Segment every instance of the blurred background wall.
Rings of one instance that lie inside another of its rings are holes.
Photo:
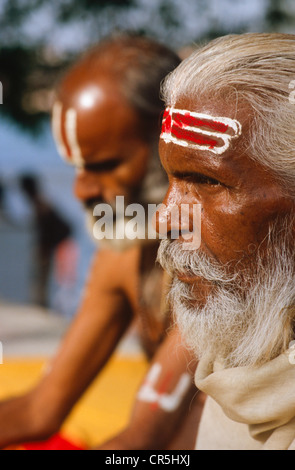
[[[17,302],[25,304],[35,302],[31,287],[35,274],[35,251],[36,233],[33,221],[33,208],[20,189],[19,180],[21,175],[30,173],[38,179],[43,196],[65,219],[71,227],[72,253],[72,268],[75,272],[71,279],[61,279],[60,273],[51,272],[48,306],[64,315],[71,316],[75,312],[94,248],[84,226],[84,217],[81,207],[72,195],[73,169],[65,165],[58,156],[51,136],[49,115],[52,103],[54,85],[69,64],[86,48],[114,30],[131,30],[157,39],[181,52],[184,58],[192,48],[224,34],[247,32],[295,32],[295,0],[74,0],[0,0],[0,80],[3,86],[3,102],[0,106],[0,300]]]

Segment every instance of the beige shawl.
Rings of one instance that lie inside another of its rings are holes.
[[[195,381],[198,388],[206,393],[209,397],[206,404],[200,425],[196,447],[198,449],[245,449],[286,450],[295,448],[295,371],[294,356],[294,350],[290,349],[275,359],[259,367],[240,367],[229,369],[225,369],[220,362],[213,361],[203,358],[200,362],[196,372]]]

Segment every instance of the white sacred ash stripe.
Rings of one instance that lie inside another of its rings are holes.
[[[177,145],[188,148],[212,152],[216,154],[223,154],[229,147],[231,139],[223,139],[225,142],[223,146],[221,147],[217,147],[211,148],[207,145],[202,145],[194,144],[192,143],[175,137],[170,134],[165,133],[160,137],[167,143],[174,143]]]
[[[231,128],[239,135],[240,135],[242,130],[242,126],[239,121],[230,118],[224,117],[214,117],[208,114],[192,112],[190,111],[174,108],[169,108],[171,109],[171,113],[175,113],[185,115],[189,112],[189,115],[198,119],[202,119],[204,120],[216,122],[224,124]]]
[[[185,394],[188,390],[191,384],[191,376],[187,373],[182,374],[174,390],[169,394],[156,392],[155,385],[161,373],[162,369],[162,365],[156,362],[151,368],[146,379],[146,381],[140,389],[138,393],[137,398],[141,401],[153,404],[157,404],[161,409],[168,412],[172,412],[176,410],[179,406]]]
[[[63,158],[68,161],[69,159],[68,157],[66,148],[63,142],[61,130],[62,122],[62,105],[61,103],[57,101],[53,106],[52,115],[52,131],[55,142],[59,153],[62,157]]]
[[[209,145],[205,145],[195,144],[186,140],[178,138],[169,133],[163,132],[160,137],[167,143],[172,142],[178,145],[189,148],[194,149],[210,151],[216,154],[223,154],[229,147],[232,139],[234,139],[240,136],[242,132],[242,126],[239,121],[224,117],[214,117],[210,115],[202,113],[198,113],[175,108],[167,108],[172,119],[172,128],[173,122],[173,113],[184,115],[188,114],[192,117],[210,122],[222,123],[230,128],[234,131],[234,135],[230,135],[225,133],[205,130],[200,127],[185,125],[183,125],[183,129],[212,138],[214,137],[223,140],[224,144],[223,146],[219,147],[210,148]]]
[[[69,146],[71,151],[73,162],[77,167],[84,167],[84,162],[81,150],[78,142],[77,135],[77,113],[75,109],[70,108],[66,111],[65,128]]]

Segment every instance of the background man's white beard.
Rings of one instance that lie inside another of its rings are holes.
[[[143,204],[160,204],[163,200],[167,191],[168,187],[168,180],[166,172],[163,169],[161,165],[158,153],[158,139],[156,139],[154,143],[151,144],[151,158],[149,159],[147,171],[138,192],[138,197],[136,201]]]
[[[295,290],[294,257],[286,248],[286,243],[283,239],[275,244],[269,242],[267,266],[262,266],[262,261],[256,258],[255,262],[258,266],[256,272],[248,275],[247,287],[242,290],[240,284],[234,289],[235,282],[232,278],[219,280],[215,283],[214,289],[207,299],[205,306],[196,306],[195,296],[190,286],[175,278],[169,296],[174,315],[186,343],[195,353],[198,358],[206,354],[222,358],[226,367],[232,367],[261,364],[274,358],[288,348],[288,344],[294,337],[293,329],[295,317]],[[178,259],[176,263],[180,264],[181,252]],[[211,277],[208,271],[206,277]]]
[[[139,227],[137,232],[142,234],[142,238],[131,239],[127,236],[132,234],[126,233],[126,223],[130,220],[123,217],[121,217],[114,221],[111,228],[106,227],[106,231],[102,239],[96,239],[94,235],[94,226],[97,218],[92,215],[93,210],[86,210],[86,225],[89,233],[91,237],[94,241],[97,246],[102,249],[109,249],[117,251],[123,251],[130,248],[136,244],[141,244],[145,243],[145,227]],[[118,224],[120,233],[124,232],[124,238],[116,238],[116,230]]]

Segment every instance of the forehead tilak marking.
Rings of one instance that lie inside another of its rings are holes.
[[[61,125],[62,127],[62,104],[59,102],[55,102],[53,106],[52,115],[52,131],[55,142],[59,153],[62,157],[63,158],[68,161],[69,160],[69,156],[65,145],[63,141],[62,134]]]
[[[72,158],[75,165],[79,167],[84,166],[84,162],[81,150],[78,142],[77,133],[77,111],[71,108],[66,111],[65,126],[67,138],[71,149]]]
[[[77,134],[77,113],[75,109],[69,108],[65,113],[65,135],[67,143],[64,142],[62,134],[62,114],[63,106],[61,102],[57,101],[53,106],[52,119],[52,128],[53,136],[57,146],[58,151],[62,157],[68,162],[73,164],[78,167],[82,167],[84,165],[84,161],[80,147],[78,143]]]
[[[232,139],[239,137],[242,132],[242,126],[239,121],[225,117],[214,117],[208,114],[198,113],[180,109],[176,109],[171,107],[167,107],[164,113],[162,127],[162,132],[160,137],[167,143],[172,142],[178,145],[194,149],[210,151],[219,155],[223,153],[228,149]],[[222,140],[224,144],[218,147],[218,140]],[[231,130],[231,134],[227,134],[227,130]],[[204,130],[205,126],[209,130]]]

